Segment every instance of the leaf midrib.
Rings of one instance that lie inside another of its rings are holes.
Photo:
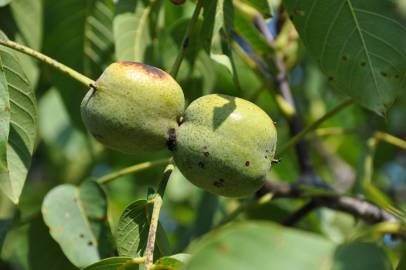
[[[378,85],[378,82],[376,76],[369,53],[369,51],[362,33],[362,29],[360,25],[357,17],[355,13],[355,10],[352,4],[351,0],[346,0],[346,2],[349,8],[356,27],[358,33],[362,44],[362,47],[366,56],[369,69],[374,82],[374,85],[380,98],[382,98],[380,92]]]

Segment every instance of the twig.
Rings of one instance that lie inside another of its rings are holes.
[[[153,256],[155,245],[156,233],[158,225],[160,209],[161,209],[163,201],[162,200],[164,193],[165,188],[170,176],[173,171],[174,167],[171,163],[165,169],[163,175],[162,180],[161,180],[158,193],[154,195],[153,202],[153,209],[149,229],[147,244],[144,254],[145,260],[145,270],[149,270],[153,264]]]
[[[163,160],[150,161],[137,164],[112,173],[106,175],[98,179],[97,178],[97,182],[101,184],[105,184],[110,182],[122,176],[138,172],[155,167],[165,164],[171,161],[169,160],[171,159],[161,159]]]
[[[74,79],[87,86],[95,89],[95,81],[91,79],[71,68],[61,63],[56,60],[41,53],[30,48],[12,41],[0,39],[0,45],[2,45],[25,54],[33,57],[51,66]]]
[[[162,206],[162,199],[160,195],[156,194],[153,200],[153,210],[151,219],[149,229],[147,244],[146,249],[144,253],[145,261],[145,270],[149,270],[153,263],[153,256],[155,245],[156,233],[158,225],[159,217],[160,210]]]
[[[374,137],[379,140],[393,145],[403,149],[406,149],[406,140],[396,137],[390,134],[378,131],[378,132],[375,133]]]
[[[296,185],[290,185],[286,183],[268,182],[257,192],[259,197],[269,193],[273,194],[274,199],[281,198],[303,198],[310,197],[319,207],[325,207],[350,214],[369,223],[377,223],[385,221],[399,221],[399,218],[385,210],[380,208],[374,204],[365,200],[348,196],[326,195],[308,195],[304,186]]]
[[[286,218],[282,223],[283,225],[288,226],[292,226],[302,219],[303,218],[310,212],[317,208],[318,206],[318,204],[313,200],[309,200],[311,201],[307,203],[295,212]]]
[[[289,115],[285,115],[286,120],[287,119],[291,136],[293,137],[300,133],[302,129],[302,124],[297,114],[297,107],[295,103],[293,98],[285,69],[285,65],[282,57],[277,54],[273,57],[273,63],[277,70],[277,74],[274,80],[275,87],[280,93],[285,100],[293,109],[293,113]],[[299,142],[301,143],[291,144],[295,146],[296,152],[299,165],[302,174],[313,174],[314,172],[313,166],[312,166],[307,143],[304,141]],[[257,14],[254,19],[254,23],[270,45],[273,46],[274,38],[261,14]]]
[[[175,78],[176,78],[185,54],[185,52],[189,45],[191,37],[194,31],[197,21],[198,18],[203,5],[203,0],[198,0],[193,14],[183,39],[182,44],[174,64],[170,72],[171,75]]]

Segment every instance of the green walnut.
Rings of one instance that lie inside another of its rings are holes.
[[[155,67],[135,62],[124,61],[110,64],[96,82],[94,88],[90,89],[84,98],[81,105],[81,115],[86,127],[95,138],[107,147],[126,153],[132,154],[142,152],[164,149],[169,139],[175,132],[178,126],[178,120],[184,111],[184,97],[182,89],[174,79],[167,73]]]
[[[270,169],[275,154],[277,139],[277,133],[272,119],[256,105],[243,99],[224,95],[208,95],[197,99],[186,109],[184,117],[176,135],[176,146],[174,150],[174,161],[184,176],[195,185],[211,193],[228,197],[240,197],[252,194],[262,186]]]

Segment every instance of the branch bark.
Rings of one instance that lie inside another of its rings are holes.
[[[289,116],[285,116],[288,123],[289,128],[291,137],[293,137],[302,131],[302,122],[297,113],[297,107],[294,100],[290,87],[287,76],[284,63],[282,57],[276,54],[273,59],[273,61],[278,73],[274,76],[270,76],[275,78],[272,80],[276,88],[288,104],[294,109],[295,113]],[[298,142],[295,146],[298,162],[299,167],[302,174],[309,174],[314,175],[314,170],[311,161],[309,153],[309,148],[307,143],[305,139],[301,140],[303,141]],[[258,29],[263,35],[269,44],[273,47],[274,38],[267,25],[262,15],[258,14],[255,17],[254,22]]]
[[[349,196],[325,195],[310,195],[306,194],[305,186],[297,184],[291,184],[280,182],[272,182],[268,181],[257,193],[258,198],[266,194],[271,193],[274,199],[281,198],[304,198],[309,197],[312,202],[311,207],[307,207],[312,210],[318,207],[325,207],[342,212],[350,214],[367,222],[372,224],[387,221],[399,221],[398,217],[368,201],[362,199]],[[291,226],[292,221],[298,221],[298,218],[293,218],[289,222]],[[301,211],[299,217],[303,217]],[[308,213],[309,211],[304,212]]]

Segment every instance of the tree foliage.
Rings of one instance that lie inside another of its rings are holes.
[[[405,232],[406,190],[406,95],[402,95],[406,88],[406,6],[402,0],[185,0],[0,0],[0,63],[0,269],[49,269],[142,269],[144,263],[148,269],[188,270],[207,269],[284,269],[375,270],[404,269],[406,264]],[[171,151],[126,155],[107,149],[87,133],[80,116],[80,103],[87,89],[72,76],[5,45],[10,39],[44,54],[95,80],[110,63],[121,60],[142,62],[165,70],[173,76],[183,88],[187,104],[204,95],[215,93],[237,96],[255,103],[276,121],[278,140],[275,163],[264,186],[249,197],[232,199],[215,196],[195,187],[171,164]]]

